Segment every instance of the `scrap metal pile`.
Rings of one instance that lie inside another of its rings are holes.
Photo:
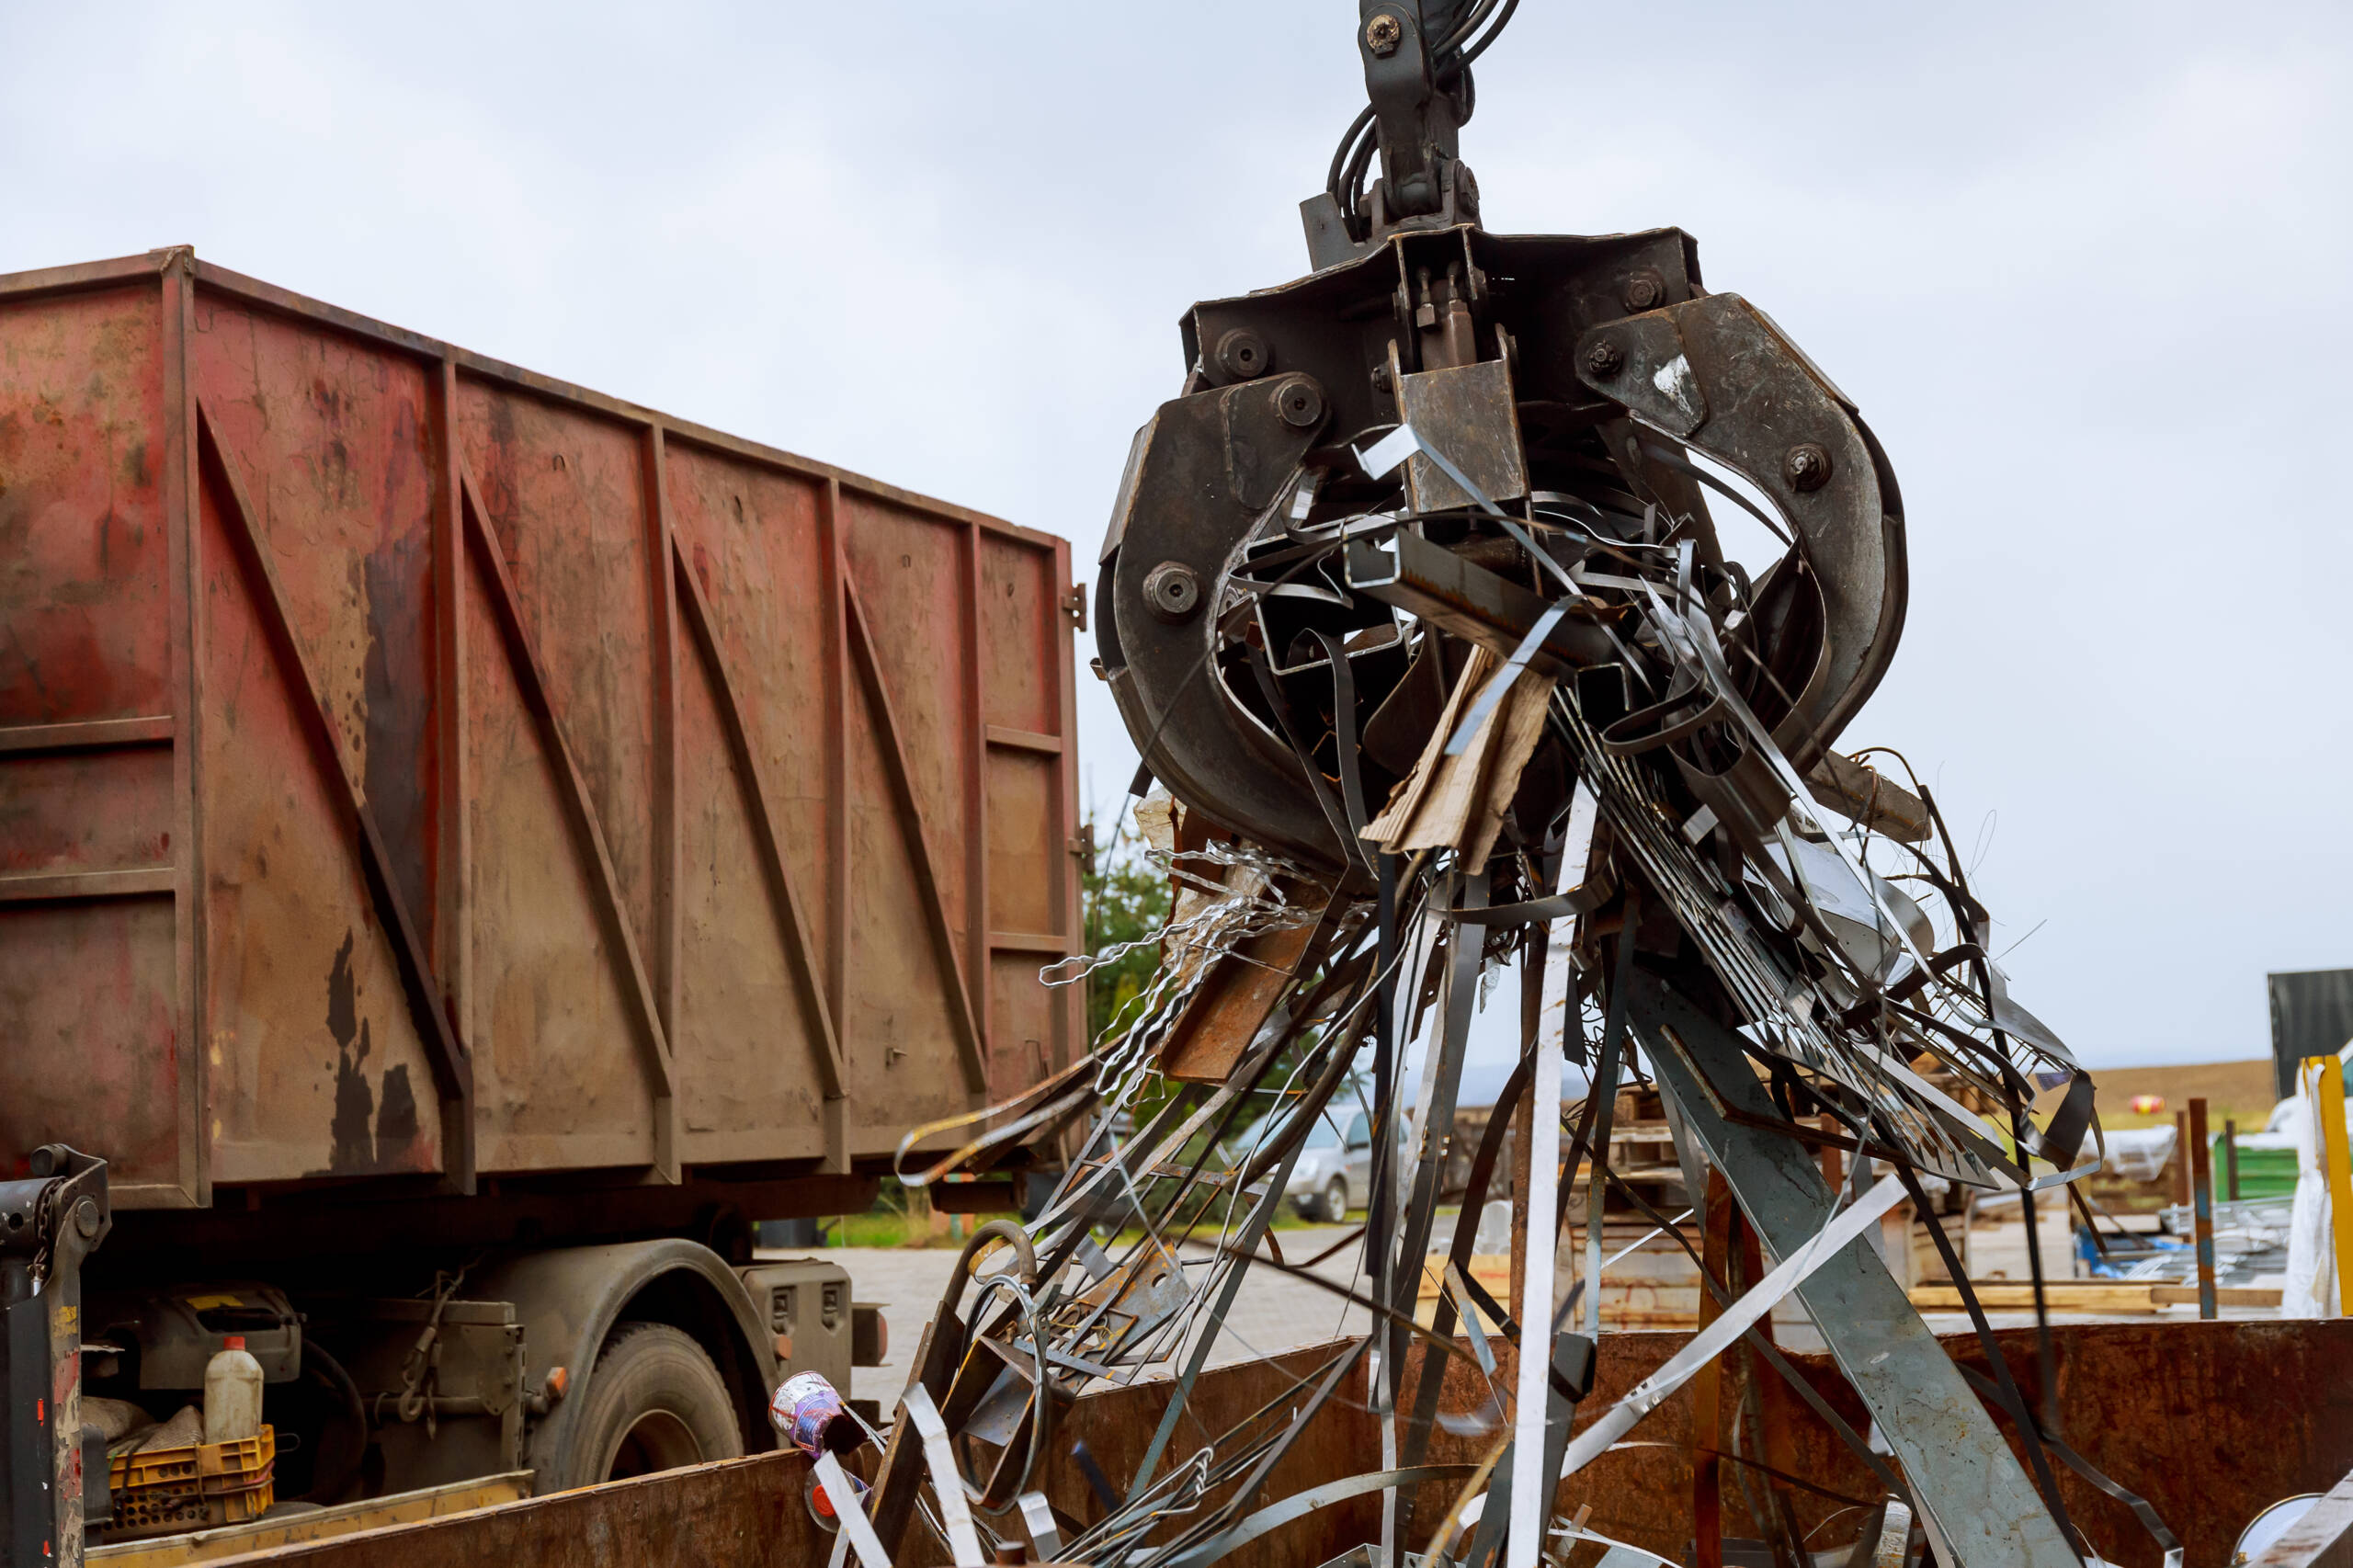
[[[2099,1165],[2090,1085],[2053,1033],[2009,997],[1981,906],[1930,793],[1831,749],[1889,667],[1905,616],[1905,540],[1894,475],[1855,406],[1754,304],[1702,287],[1695,243],[1677,230],[1597,237],[1490,235],[1455,138],[1472,104],[1470,64],[1508,20],[1513,0],[1380,0],[1357,29],[1370,99],[1304,212],[1314,271],[1283,287],[1197,305],[1185,319],[1186,384],[1138,433],[1117,497],[1097,600],[1100,663],[1157,789],[1140,812],[1179,889],[1157,982],[1084,1063],[988,1119],[984,1135],[908,1179],[978,1166],[1015,1140],[1091,1115],[1079,1153],[1035,1222],[984,1228],[934,1321],[848,1552],[980,1561],[983,1534],[1049,1560],[1167,1568],[1211,1562],[1318,1506],[1378,1494],[1383,1557],[1527,1567],[1586,1533],[1553,1509],[1558,1487],[1735,1340],[1780,1363],[1754,1324],[1794,1290],[1877,1422],[1876,1451],[1818,1403],[1888,1488],[1864,1546],[1925,1540],[1944,1564],[2074,1563],[2091,1554],[2058,1506],[2051,1459],[2089,1467],[2033,1421],[2009,1377],[1976,1390],[1916,1317],[1860,1233],[1924,1185],[2057,1188]],[[1618,1404],[1573,1423],[1591,1384],[1603,1204],[1563,1233],[1575,1176],[1606,1183],[1614,1092],[1646,1066],[1667,1101],[1687,1169],[1719,1172],[1771,1261],[1684,1351]],[[1286,1268],[1267,1233],[1308,1134],[1337,1097],[1362,1094],[1379,1132],[1361,1278],[1374,1329],[1241,1426],[1204,1441],[1184,1409],[1248,1268]],[[1134,1472],[1100,1480],[1091,1517],[1056,1511],[1040,1490],[1057,1415],[1083,1388],[1173,1373],[1176,1396]],[[1524,1054],[1488,1124],[1451,1236],[1440,1234],[1439,1180],[1477,999],[1507,969],[1521,980]],[[1355,1480],[1285,1499],[1265,1490],[1273,1463],[1351,1387],[1380,1418],[1381,1459]],[[1525,1239],[1518,1317],[1465,1279],[1481,1200],[1503,1188],[1499,1136],[1522,1105],[1536,1133],[1516,1203]],[[1438,1368],[1451,1358],[1495,1381],[1477,1463],[1430,1463]],[[1726,554],[1714,520],[1724,506],[1779,542],[1756,570]],[[1425,1257],[1449,1256],[1436,1324],[1413,1324]],[[1527,1351],[1506,1378],[1472,1306]],[[1455,1500],[1439,1517],[1408,1517],[1413,1489],[1438,1481]],[[2029,1435],[2022,1466],[1986,1413],[1981,1392]],[[1834,1192],[1816,1161],[1827,1144],[1864,1173]],[[1569,1290],[1555,1294],[1556,1253],[1583,1245]],[[1005,1265],[966,1289],[977,1250]]]

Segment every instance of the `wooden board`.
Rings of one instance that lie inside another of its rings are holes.
[[[2165,1306],[2198,1302],[2197,1285],[2121,1280],[2053,1280],[2046,1283],[2045,1299],[2050,1310],[2062,1312],[2153,1312]],[[2034,1306],[2034,1292],[2030,1282],[1973,1281],[1972,1286],[1980,1305],[1988,1310],[2017,1310]],[[1927,1284],[1913,1288],[1908,1296],[1914,1306],[1924,1311],[1963,1311],[1960,1290],[1951,1284]],[[2217,1287],[2218,1305],[2277,1308],[2283,1294],[2278,1288]]]

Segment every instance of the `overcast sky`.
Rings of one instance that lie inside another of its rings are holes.
[[[1698,235],[1707,284],[1755,299],[1862,405],[1903,481],[1915,586],[1903,649],[1845,744],[1899,746],[1937,789],[1998,919],[2016,992],[2095,1065],[2268,1055],[2266,971],[2353,965],[2353,699],[2345,459],[2353,414],[2353,7],[2338,5],[1608,6],[1531,0],[1484,62],[1464,147],[1497,232],[1602,233],[1677,224]],[[63,6],[0,2],[0,271],[191,244],[209,260],[533,369],[1071,537],[1087,578],[1130,434],[1181,380],[1176,318],[1192,301],[1281,282],[1305,270],[1296,213],[1362,98],[1348,0],[1201,4],[783,6]],[[1117,802],[1134,756],[1103,689],[1082,677],[1083,744],[1094,798]]]

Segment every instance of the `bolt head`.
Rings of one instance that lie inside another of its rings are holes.
[[[1192,568],[1181,562],[1167,560],[1155,566],[1146,575],[1142,588],[1148,607],[1155,617],[1174,625],[1190,619],[1199,606],[1200,591],[1198,576]]]
[[[1782,476],[1791,488],[1800,492],[1810,492],[1820,488],[1830,479],[1832,469],[1831,456],[1824,447],[1811,442],[1795,445],[1786,453]]]
[[[1322,422],[1325,410],[1324,397],[1315,381],[1307,376],[1291,376],[1279,386],[1276,396],[1278,411],[1286,424],[1296,429],[1311,429]]]
[[[1628,312],[1638,312],[1654,310],[1665,301],[1665,281],[1654,271],[1643,269],[1633,274],[1625,282],[1621,295],[1621,301]]]
[[[85,1196],[75,1204],[72,1216],[74,1226],[79,1234],[85,1239],[96,1237],[100,1226],[100,1215],[96,1199]]]
[[[1586,363],[1588,373],[1598,379],[1613,378],[1621,371],[1625,363],[1624,350],[1616,343],[1604,341],[1593,345],[1586,353]]]
[[[1251,381],[1266,373],[1271,367],[1271,352],[1265,339],[1249,328],[1236,327],[1228,330],[1219,337],[1214,352],[1218,367],[1231,381]]]
[[[1385,59],[1394,54],[1402,40],[1402,24],[1393,13],[1384,11],[1374,16],[1367,23],[1364,36],[1366,46],[1375,56]]]

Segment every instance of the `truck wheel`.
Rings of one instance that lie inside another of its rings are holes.
[[[573,1462],[565,1484],[574,1486],[631,1477],[706,1461],[743,1456],[741,1432],[728,1391],[705,1351],[685,1332],[665,1324],[633,1323],[618,1325],[598,1356],[573,1442]]]
[[[1335,1176],[1324,1190],[1322,1206],[1323,1217],[1329,1223],[1345,1222],[1347,1211],[1347,1191],[1344,1178]]]

